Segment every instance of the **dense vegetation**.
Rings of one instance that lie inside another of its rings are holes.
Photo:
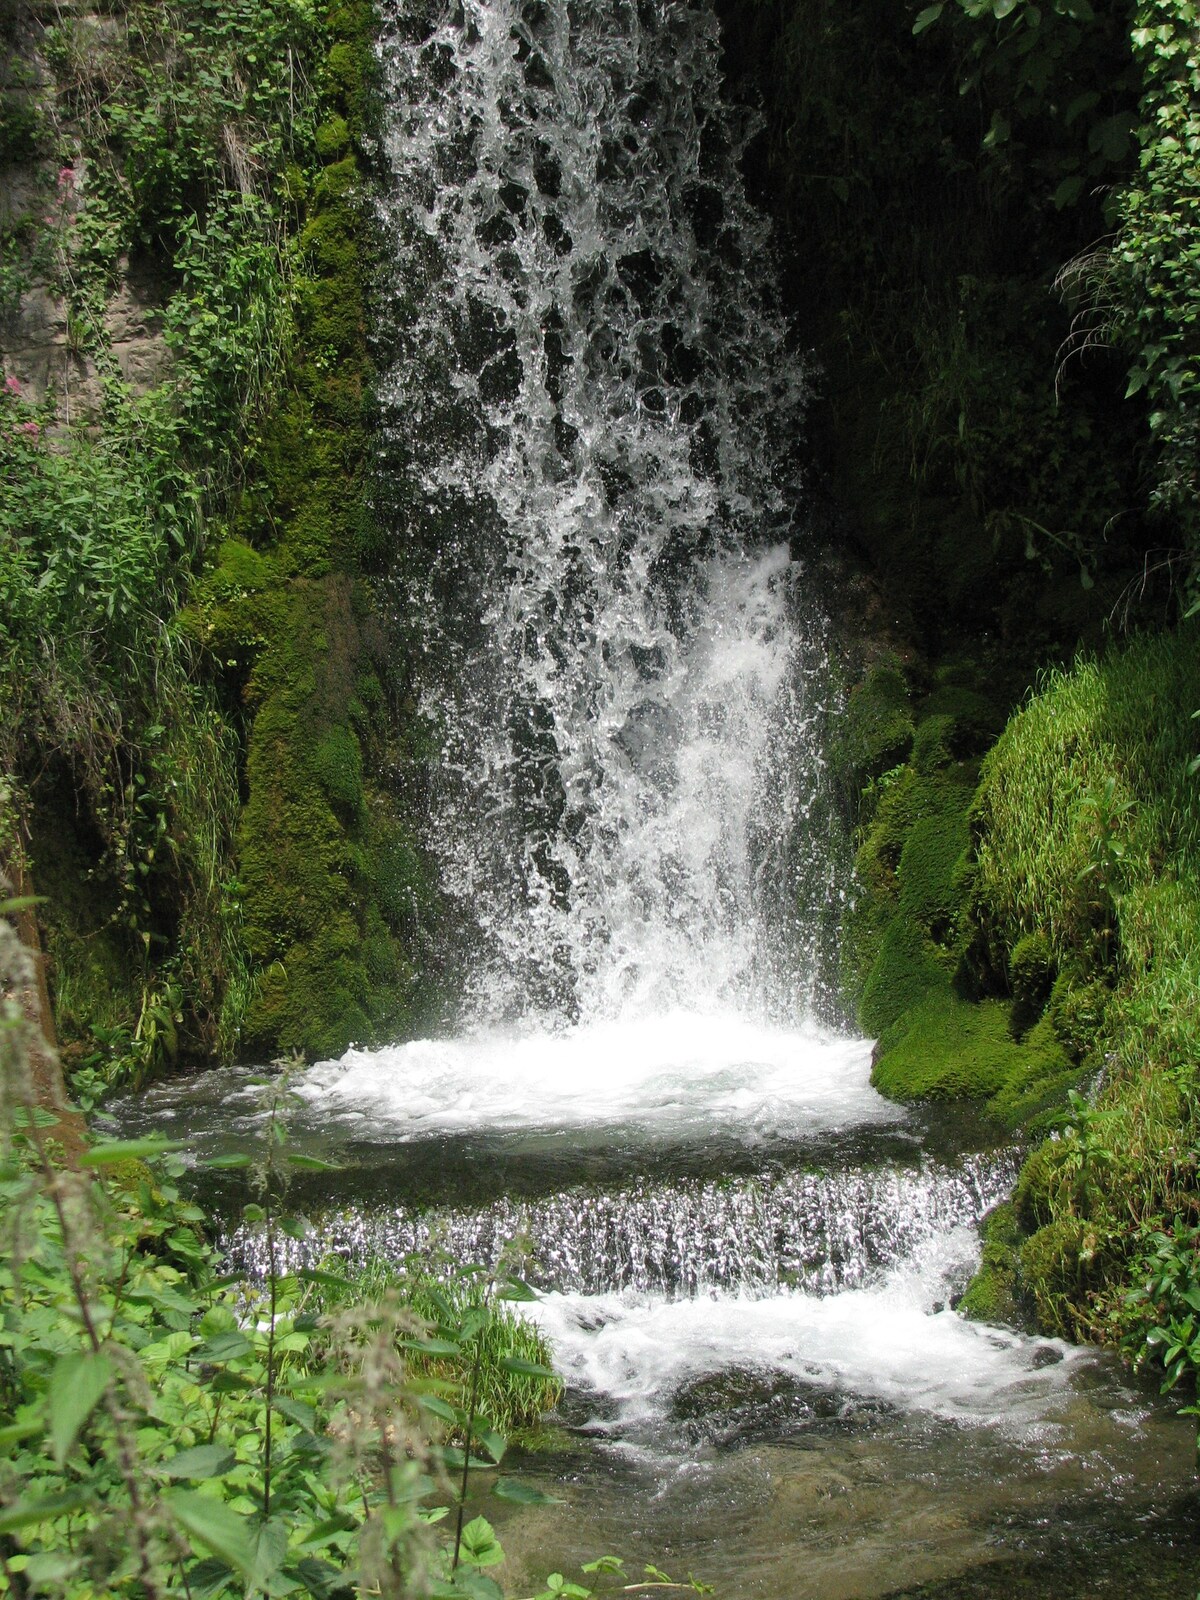
[[[921,8],[879,3],[852,11],[818,0],[782,0],[747,11],[755,26],[730,46],[733,70],[759,83],[767,111],[761,181],[796,244],[794,271],[825,368],[829,423],[814,442],[840,514],[829,536],[861,571],[847,608],[861,617],[837,759],[856,832],[858,891],[843,947],[843,989],[862,1029],[877,1038],[875,1082],[897,1097],[979,1096],[998,1124],[1036,1142],[1013,1201],[990,1222],[983,1268],[963,1309],[1084,1337],[1127,1341],[1133,1355],[1162,1361],[1169,1382],[1194,1372],[1197,1354],[1197,941],[1200,931],[1196,707],[1200,706],[1200,632],[1188,614],[1196,589],[1197,196],[1194,183],[1199,75],[1193,8],[1164,1],[1096,8],[1086,0],[951,0]]]
[[[13,5],[1,18],[14,57],[4,94],[5,161],[15,205],[5,224],[5,312],[19,351],[24,305],[62,307],[61,364],[25,379],[9,369],[0,406],[0,757],[4,859],[45,894],[44,928],[58,1026],[86,1093],[190,1055],[302,1048],[318,1053],[404,1029],[413,1011],[415,962],[432,899],[400,799],[377,775],[397,769],[403,665],[392,660],[370,586],[383,558],[366,503],[370,219],[361,146],[369,113],[370,9],[361,4],[181,0],[172,6],[133,4],[102,17]],[[152,331],[135,371],[117,335],[132,321],[131,298]]]

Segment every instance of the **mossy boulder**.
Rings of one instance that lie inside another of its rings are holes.
[[[966,1001],[947,988],[902,1014],[879,1039],[873,1082],[881,1092],[901,1101],[963,1097],[987,1100],[991,1112],[1006,1124],[1017,1125],[1049,1098],[1058,1098],[1066,1084],[1075,1082],[1078,1075],[1048,1026],[1039,1027],[1019,1044],[1011,1036],[1008,1005],[1002,1000]]]
[[[1020,1287],[1019,1258],[1021,1234],[1012,1203],[1006,1202],[994,1208],[984,1219],[981,1228],[982,1255],[980,1265],[958,1304],[959,1313],[973,1320],[1017,1328],[1024,1326],[1029,1320]]]
[[[1020,1038],[1040,1019],[1050,997],[1056,974],[1056,957],[1049,940],[1042,932],[1035,932],[1020,939],[1009,956],[1009,975],[1013,998],[1012,1013],[1012,1030],[1015,1037]]]
[[[861,682],[851,689],[841,732],[840,762],[862,783],[876,778],[905,759],[912,745],[914,726],[908,685],[898,658],[890,655],[871,668]]]

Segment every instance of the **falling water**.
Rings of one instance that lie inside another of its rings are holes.
[[[705,7],[613,1],[472,0],[444,8],[386,6],[383,52],[389,107],[387,228],[395,250],[394,361],[385,386],[390,462],[404,462],[404,533],[419,549],[404,604],[424,617],[422,707],[443,744],[430,838],[448,891],[475,931],[467,956],[468,1022],[587,1022],[684,1006],[795,1014],[812,1007],[819,908],[834,894],[821,758],[823,625],[790,552],[798,494],[793,462],[806,384],[773,301],[767,229],[746,201],[739,165],[755,125],[721,103],[716,19]]]
[[[358,1267],[379,1259],[396,1263],[440,1249],[457,1261],[494,1261],[508,1242],[519,1239],[527,1256],[524,1275],[543,1290],[586,1296],[629,1290],[675,1298],[723,1292],[762,1297],[786,1288],[821,1297],[873,1285],[930,1241],[975,1223],[1008,1192],[1017,1167],[1008,1153],[967,1158],[961,1164],[764,1173],[736,1179],[665,1181],[646,1178],[614,1191],[580,1186],[535,1200],[502,1199],[482,1206],[445,1210],[401,1206],[329,1212],[314,1219],[304,1239],[281,1244],[290,1262],[314,1266],[331,1255]],[[231,1251],[258,1277],[265,1268],[265,1240],[260,1230],[240,1228],[230,1241]]]

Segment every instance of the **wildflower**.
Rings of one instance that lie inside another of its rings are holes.
[[[69,190],[73,187],[75,174],[73,168],[69,166],[64,166],[59,171],[57,180],[60,190]]]
[[[6,378],[4,387],[7,393],[18,396],[21,392],[21,387],[19,382],[15,376],[10,376]]]
[[[37,439],[40,435],[40,425],[34,421],[27,421],[19,426],[18,431],[32,438]]]

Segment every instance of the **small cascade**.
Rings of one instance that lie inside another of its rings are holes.
[[[439,1248],[460,1262],[491,1262],[514,1239],[529,1253],[524,1275],[542,1290],[585,1296],[632,1291],[676,1298],[719,1293],[764,1296],[786,1289],[823,1297],[865,1287],[912,1256],[929,1241],[976,1222],[1009,1191],[1017,1168],[1011,1155],[1003,1153],[911,1168],[848,1168],[833,1172],[767,1172],[753,1178],[679,1182],[641,1181],[611,1192],[574,1188],[533,1202],[503,1199],[477,1209],[428,1211],[407,1207],[334,1213],[313,1219],[314,1231],[304,1242],[286,1241],[289,1263],[313,1265],[331,1255],[351,1264],[429,1255]],[[241,1231],[229,1242],[234,1258],[259,1275],[264,1267],[264,1242],[257,1233]]]

